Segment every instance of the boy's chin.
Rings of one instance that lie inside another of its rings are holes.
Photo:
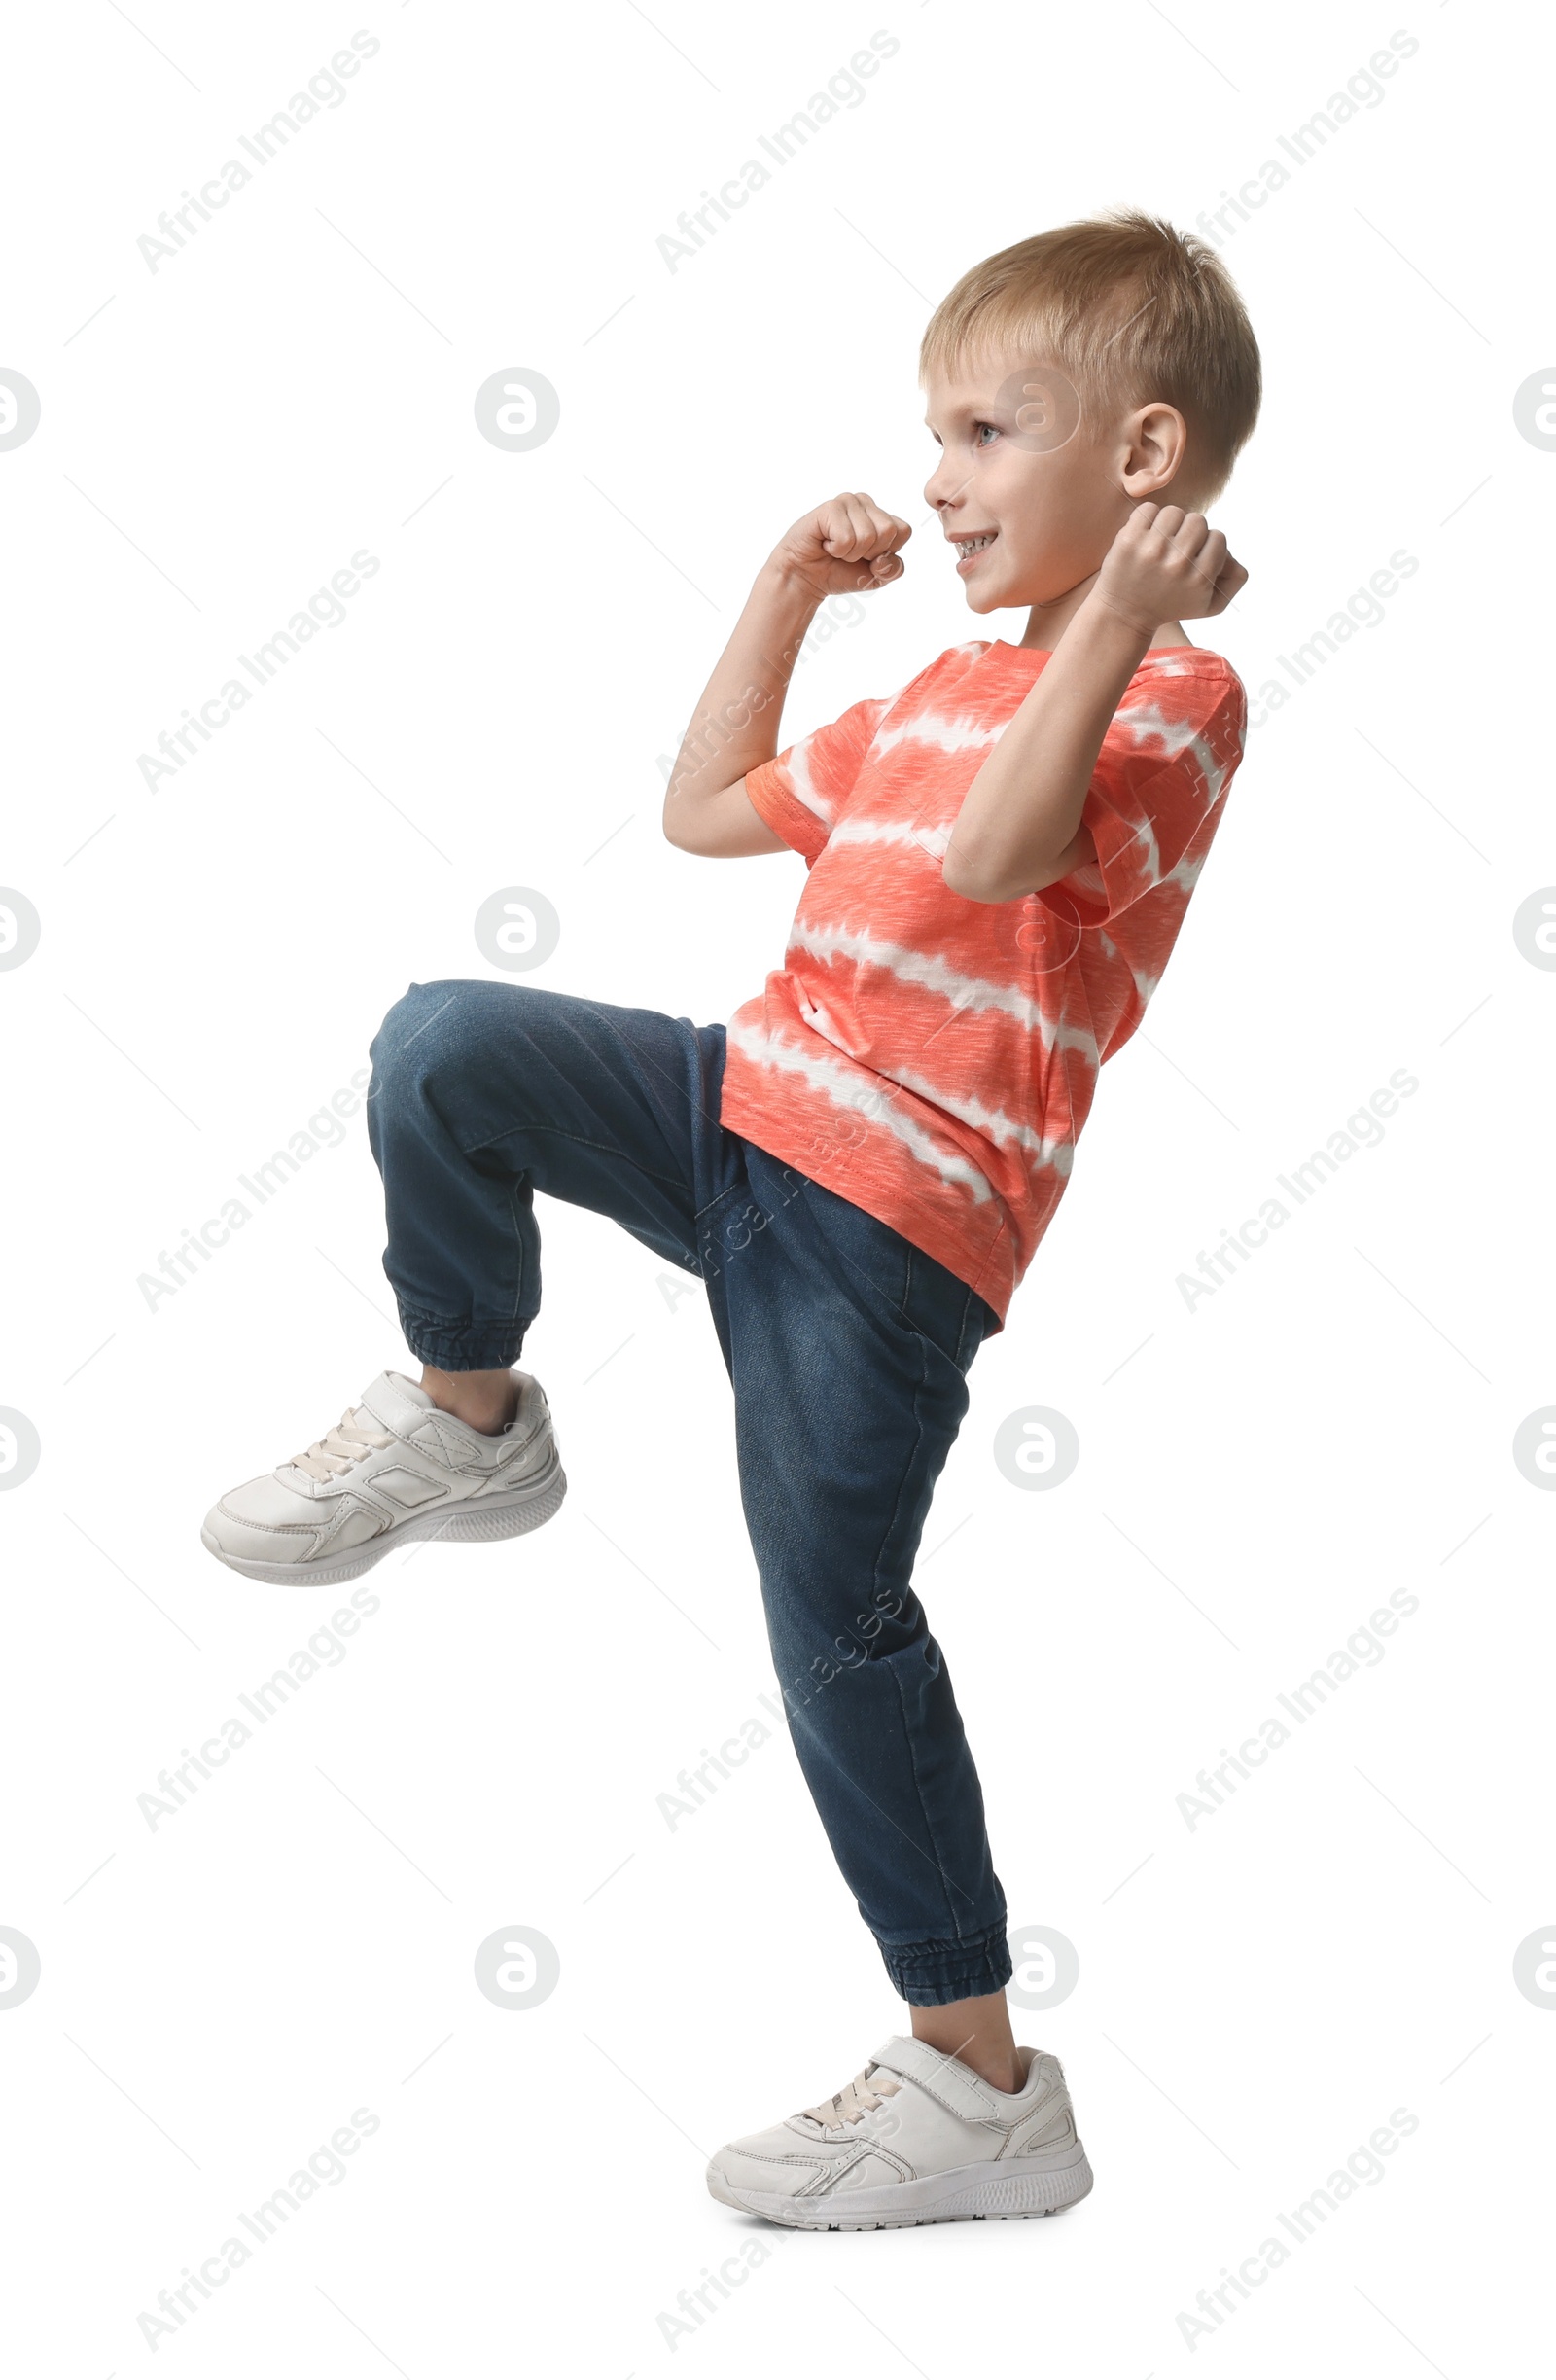
[[[967,608],[975,615],[986,615],[1006,610],[1030,610],[1034,604],[1045,599],[1031,592],[1029,586],[1023,586],[1015,575],[1008,576],[1004,572],[963,582]]]
[[[968,584],[965,589],[967,608],[972,613],[980,616],[1020,603],[1021,599],[998,589],[988,590]]]

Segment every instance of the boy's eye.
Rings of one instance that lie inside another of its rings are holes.
[[[973,443],[975,447],[983,445],[1000,435],[998,427],[988,422],[980,421],[973,424]]]

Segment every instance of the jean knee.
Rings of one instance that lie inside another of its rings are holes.
[[[392,1102],[401,1094],[420,1087],[437,1058],[447,1054],[453,1032],[444,1020],[457,1015],[460,992],[468,987],[449,982],[426,984],[413,983],[386,1012],[369,1050],[373,1075],[369,1096],[371,1103]]]

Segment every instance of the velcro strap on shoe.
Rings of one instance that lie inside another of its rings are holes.
[[[994,2095],[975,2074],[960,2062],[910,2037],[894,2037],[873,2054],[872,2063],[913,2083],[950,2113],[969,2122],[1000,2123],[1004,2120]]]
[[[421,1401],[404,1394],[392,1375],[386,1372],[381,1374],[362,1393],[361,1404],[382,1428],[401,1438],[408,1437],[418,1424],[436,1413],[429,1401]]]

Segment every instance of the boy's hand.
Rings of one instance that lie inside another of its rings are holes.
[[[1149,638],[1163,622],[1218,615],[1246,585],[1248,570],[1229,555],[1223,534],[1211,531],[1203,515],[1146,501],[1119,529],[1102,564],[1095,591],[1098,599]]]
[[[798,580],[819,598],[834,593],[869,591],[902,576],[904,567],[899,551],[912,533],[908,522],[882,510],[866,493],[842,493],[796,521],[775,548],[769,564],[786,577]]]

